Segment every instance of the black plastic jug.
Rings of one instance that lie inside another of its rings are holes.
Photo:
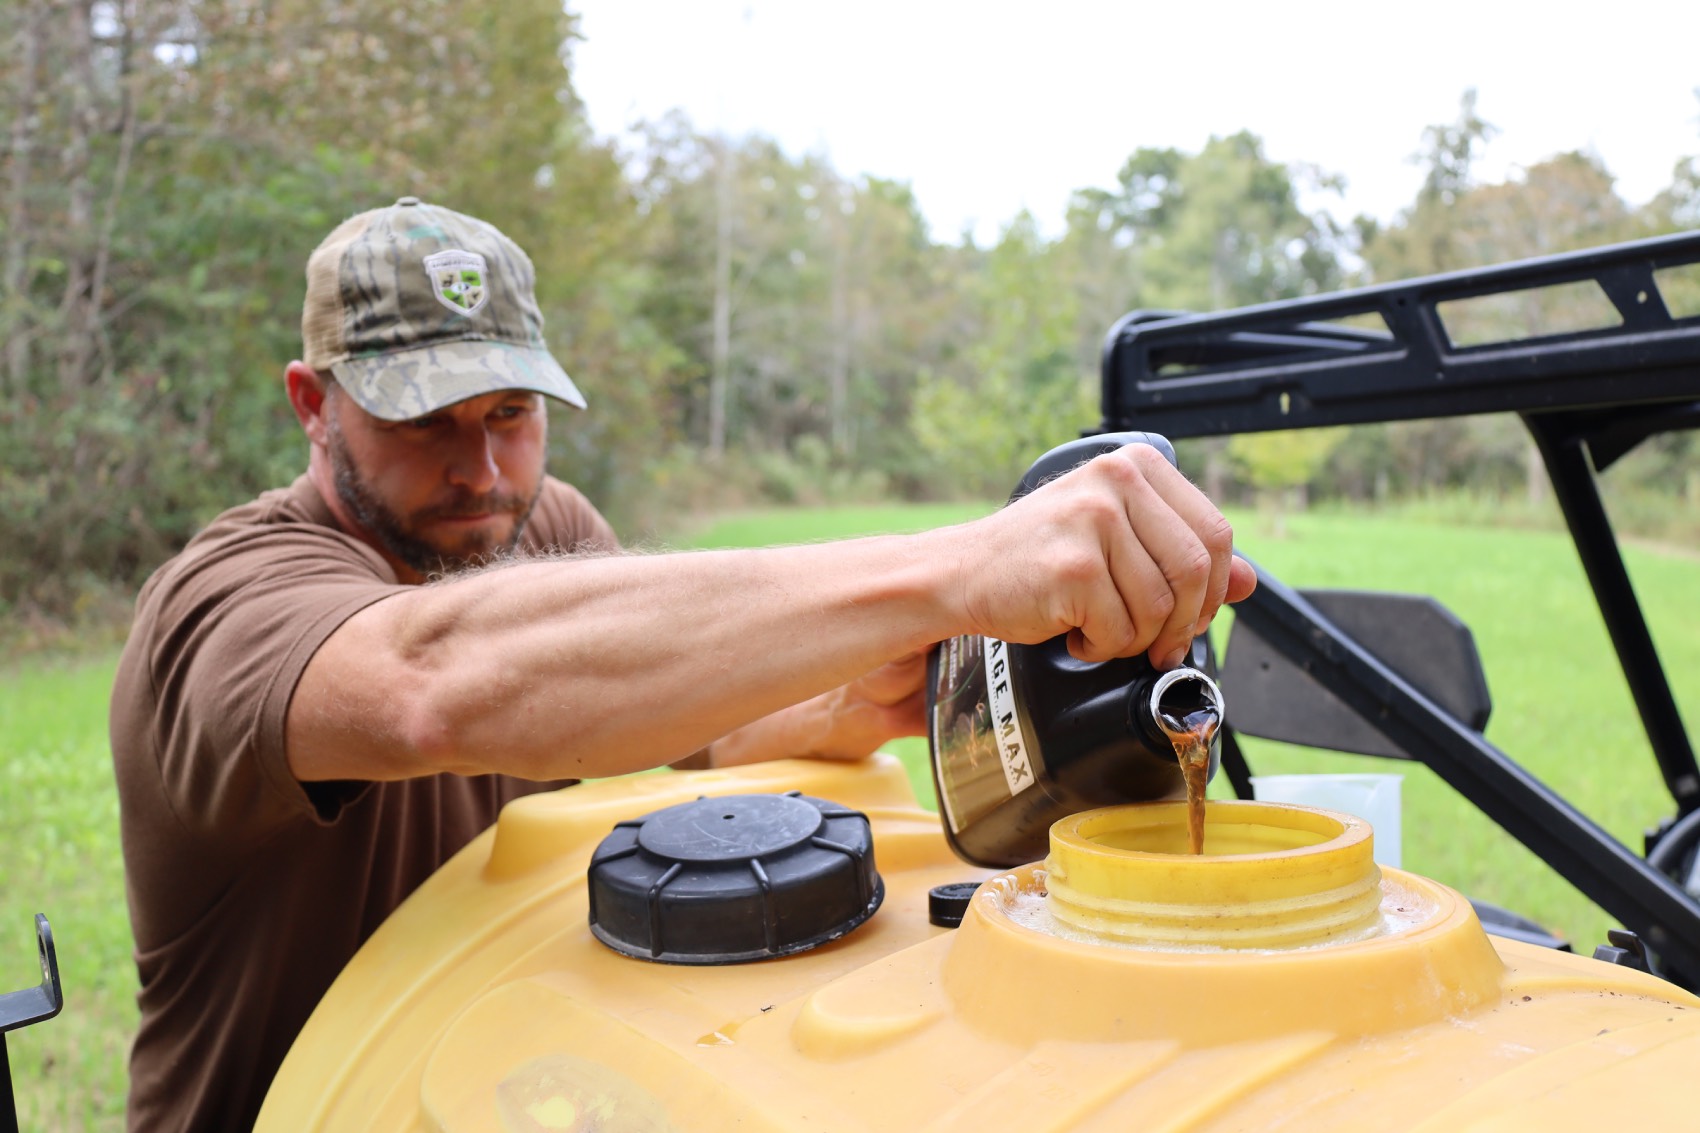
[[[929,656],[927,686],[931,762],[947,839],[959,857],[982,866],[1008,867],[1044,858],[1050,826],[1059,819],[1094,808],[1182,795],[1185,786],[1174,746],[1163,727],[1163,716],[1183,720],[1200,712],[1222,719],[1221,692],[1207,674],[1207,643],[1198,638],[1186,663],[1167,673],[1158,671],[1144,655],[1098,663],[1081,662],[1068,654],[1065,635],[1031,646],[971,635],[943,641]],[[1150,444],[1175,464],[1174,450],[1165,437],[1143,432],[1120,432],[1079,439],[1050,450],[1027,471],[1011,496],[1011,503],[1042,483],[1094,457],[1132,443]],[[1213,776],[1220,761],[1218,746],[1211,742],[1209,772]]]

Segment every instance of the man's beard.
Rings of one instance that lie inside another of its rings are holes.
[[[337,495],[355,519],[397,559],[421,575],[445,574],[488,563],[515,548],[542,490],[542,479],[529,499],[509,494],[477,494],[463,491],[445,503],[434,505],[404,519],[380,501],[357,469],[334,415],[329,422],[328,445]],[[512,536],[500,545],[438,547],[415,532],[416,523],[435,518],[483,514],[511,514],[516,520]]]

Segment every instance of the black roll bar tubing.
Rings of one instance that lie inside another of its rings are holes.
[[[1636,932],[1661,959],[1671,979],[1690,988],[1700,985],[1700,905],[1664,876],[1493,745],[1422,694],[1336,626],[1299,593],[1261,571],[1257,591],[1236,606],[1236,618],[1314,676],[1369,723],[1406,751],[1420,754],[1421,761],[1490,818],[1555,869],[1587,897]]]

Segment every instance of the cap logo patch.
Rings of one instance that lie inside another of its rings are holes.
[[[423,261],[435,298],[448,309],[462,315],[472,315],[484,305],[488,296],[485,280],[486,262],[482,255],[457,249],[450,249],[426,255]]]

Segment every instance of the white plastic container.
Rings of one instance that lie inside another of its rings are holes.
[[[1403,776],[1396,774],[1290,774],[1251,777],[1256,800],[1311,806],[1343,812],[1363,819],[1371,825],[1374,835],[1374,860],[1381,865],[1400,868],[1402,855],[1401,786]]]

